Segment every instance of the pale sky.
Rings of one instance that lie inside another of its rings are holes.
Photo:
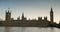
[[[47,16],[48,20],[50,20],[50,10],[52,6],[54,13],[54,21],[58,23],[60,19],[60,0],[0,0],[0,19],[3,19],[4,21],[5,17],[5,11],[8,10],[9,7],[12,15],[11,15],[14,19],[18,19],[17,18],[19,15],[21,19],[21,15],[23,11],[26,18],[27,16],[28,20],[29,18],[32,19],[36,19],[34,18],[38,19],[36,18],[41,17],[44,19],[44,16]]]

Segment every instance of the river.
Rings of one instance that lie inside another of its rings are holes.
[[[60,32],[60,29],[53,27],[0,27],[0,32]]]

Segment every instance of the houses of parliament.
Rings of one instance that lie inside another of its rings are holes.
[[[6,11],[5,17],[5,21],[0,21],[0,26],[12,26],[25,27],[46,27],[53,26],[50,24],[54,23],[54,13],[52,8],[51,7],[50,14],[50,21],[46,19],[48,18],[46,17],[45,16],[43,20],[42,17],[38,17],[38,20],[33,20],[35,19],[31,20],[29,19],[28,21],[26,17],[24,17],[24,13],[23,12],[21,18],[22,18],[21,20],[19,16],[17,19],[18,20],[13,20],[15,19],[11,18],[11,13],[8,9],[8,11]]]

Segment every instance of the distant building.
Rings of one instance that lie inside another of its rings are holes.
[[[42,21],[42,17],[38,17],[38,21]]]
[[[44,21],[47,21],[47,17],[44,17]]]
[[[24,18],[24,13],[22,13],[22,19],[20,20],[24,21],[27,20],[25,16]]]
[[[53,9],[51,7],[50,16],[50,20],[53,24],[54,15],[53,14]]]
[[[6,10],[5,21],[11,21],[11,13],[9,10],[7,12]]]
[[[19,20],[20,20],[20,16],[16,19]]]
[[[31,27],[29,26],[34,27],[45,27],[49,26],[50,23],[53,23],[53,17],[54,19],[53,15],[54,17],[53,13],[53,9],[51,7],[50,16],[50,21],[46,19],[48,18],[46,17],[45,16],[43,20],[42,17],[38,17],[38,20],[34,19],[30,20],[31,19],[27,20],[27,19],[24,15],[24,14],[23,12],[20,20],[20,16],[16,19],[18,20],[14,20],[14,18],[11,18],[11,12],[9,10],[6,12],[5,19],[6,17],[5,21],[3,21],[1,22],[0,20],[0,25],[13,26],[25,26],[23,27],[27,26]]]
[[[24,13],[22,13],[22,19],[21,19],[23,22],[24,18]]]

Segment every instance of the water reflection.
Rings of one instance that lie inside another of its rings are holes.
[[[9,29],[10,31],[10,27],[5,27],[5,32],[10,32]]]
[[[42,27],[0,27],[0,32],[60,32],[60,29],[53,27],[44,27],[46,28]]]

